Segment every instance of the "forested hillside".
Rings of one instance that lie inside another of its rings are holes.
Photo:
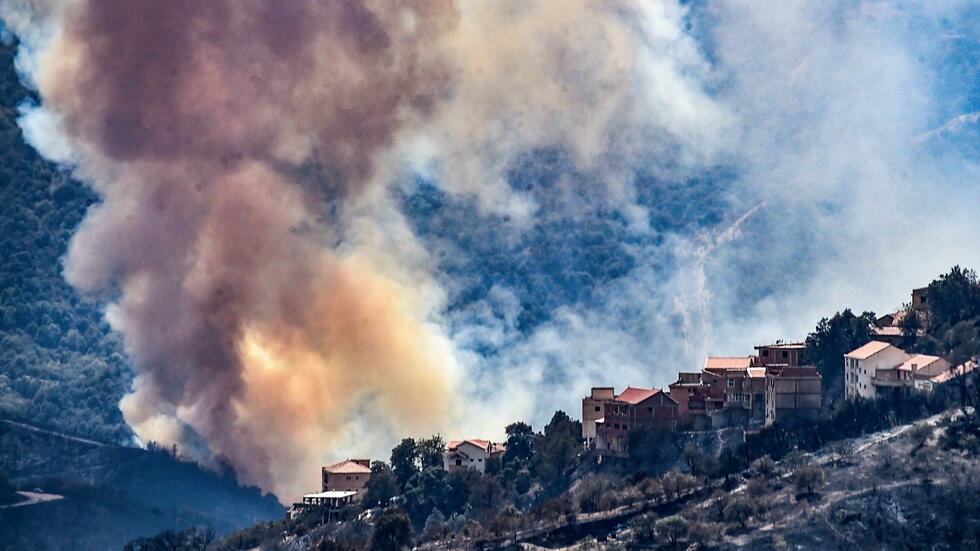
[[[17,123],[18,105],[35,100],[19,82],[13,66],[16,45],[0,44],[0,239],[0,348],[0,416],[25,420],[59,430],[111,442],[129,441],[131,434],[116,406],[129,382],[119,337],[111,333],[96,304],[79,296],[61,277],[61,264],[72,230],[81,220],[87,208],[97,200],[94,194],[25,144]]]

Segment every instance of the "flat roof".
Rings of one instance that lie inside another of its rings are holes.
[[[758,349],[766,348],[771,349],[805,349],[805,343],[801,342],[787,343],[782,342],[778,342],[774,344],[757,345],[753,348]]]
[[[327,491],[319,493],[305,494],[304,493],[303,498],[312,498],[333,499],[337,499],[349,497],[354,495],[358,492],[354,491]]]

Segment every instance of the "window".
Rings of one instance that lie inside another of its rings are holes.
[[[654,408],[652,407],[648,407],[648,413],[653,413]]]
[[[455,461],[455,465],[457,466],[461,466],[462,464],[462,460],[460,459],[456,459]]]
[[[765,349],[761,352],[763,352],[763,357],[768,357],[769,355],[769,350],[767,349]]]
[[[782,351],[782,358],[787,358],[788,356],[788,351],[784,351],[786,350]]]
[[[735,384],[735,380],[733,379],[728,379],[727,382],[727,386],[730,388],[734,388]]]
[[[600,406],[596,405],[594,410],[597,412],[599,412],[601,410]]]

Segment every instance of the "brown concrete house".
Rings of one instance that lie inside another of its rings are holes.
[[[815,367],[809,366],[773,366],[768,369],[765,376],[766,393],[765,398],[765,422],[767,426],[777,422],[783,422],[793,418],[816,419],[821,415],[821,376]]]
[[[363,494],[365,486],[371,476],[370,459],[349,459],[329,466],[322,467],[322,492],[346,492],[353,491],[358,493],[354,499],[359,499]]]
[[[604,404],[604,417],[596,423],[596,449],[622,455],[628,455],[628,439],[631,431],[638,428],[652,425],[671,430],[677,429],[677,402],[667,393],[659,389],[648,389],[629,387],[613,399]]]
[[[680,372],[678,376],[678,380],[669,385],[669,394],[677,403],[678,427],[687,430],[706,430],[711,428],[710,412],[722,409],[725,402],[723,378],[710,374],[706,378],[702,372]]]
[[[766,367],[756,367],[757,359],[755,355],[744,357],[707,357],[704,369],[704,379],[712,388],[713,394],[717,396],[720,386],[724,397],[723,409],[710,412],[713,427],[718,428],[726,426],[739,425],[755,422],[761,423],[764,418],[765,374]]]
[[[606,403],[615,399],[614,387],[593,387],[589,396],[583,397],[582,402],[582,438],[588,448],[594,446],[596,437],[596,422],[602,419],[604,415],[604,407]]]
[[[769,345],[759,345],[754,347],[756,351],[754,366],[760,367],[779,366],[800,366],[803,362],[803,354],[805,350],[805,344],[801,342],[791,343],[785,343],[778,340],[775,344]]]

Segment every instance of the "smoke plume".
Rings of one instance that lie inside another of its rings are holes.
[[[428,109],[446,88],[447,64],[423,46],[455,23],[455,10],[446,2],[363,3],[358,1],[281,3],[113,1],[92,0],[59,6],[59,31],[41,53],[34,79],[80,174],[100,192],[104,201],[90,212],[71,245],[64,272],[71,283],[85,291],[103,293],[111,302],[109,320],[122,333],[138,374],[133,391],[120,403],[126,419],[142,439],[179,444],[189,453],[225,457],[245,480],[290,498],[309,488],[330,445],[367,450],[348,429],[353,411],[380,422],[380,432],[439,430],[448,416],[453,367],[444,336],[425,321],[432,306],[404,274],[388,273],[350,243],[347,205],[363,200],[375,177],[375,158],[390,145],[398,129]]]
[[[399,436],[443,431],[447,436],[500,438],[504,424],[521,419],[541,424],[557,407],[573,413],[590,385],[666,386],[679,370],[695,370],[707,353],[739,356],[761,341],[802,338],[819,318],[842,308],[887,310],[954,263],[977,266],[976,112],[977,12],[970,2],[686,2],[293,0],[282,2],[104,0],[11,0],[0,5],[0,17],[23,42],[17,63],[25,80],[40,90],[41,107],[25,106],[21,123],[28,140],[49,158],[67,164],[103,197],[81,225],[66,259],[65,276],[80,289],[103,296],[112,326],[122,332],[138,378],[120,406],[140,438],[179,445],[200,459],[225,457],[247,480],[288,498],[315,487],[319,463],[363,452],[382,459]]]

